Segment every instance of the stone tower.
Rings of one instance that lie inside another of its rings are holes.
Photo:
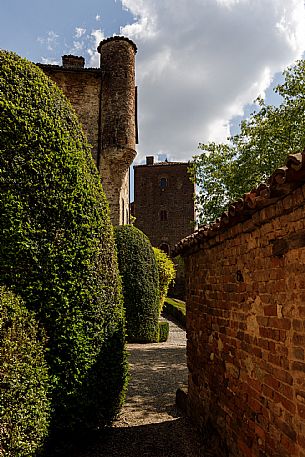
[[[194,231],[194,222],[195,216],[194,201],[193,197],[195,192],[194,184],[190,180],[188,174],[188,168],[189,164],[184,162],[164,162],[154,163],[154,156],[146,157],[146,165],[140,165],[134,166],[134,188],[135,188],[133,213],[136,218],[135,225],[147,235],[153,245],[160,248],[170,255],[172,250],[177,242]]]
[[[100,68],[84,68],[85,61],[83,57],[68,55],[62,57],[62,66],[37,64],[58,85],[69,99],[77,114],[92,148],[92,154],[101,176],[103,186],[109,202],[112,224],[117,225],[129,223],[129,168],[136,154],[135,147],[137,140],[135,69],[136,45],[126,37],[113,37],[102,41],[98,48],[101,63]]]
[[[136,218],[135,225],[147,235],[153,245],[161,249],[170,255],[176,243],[186,236],[191,234],[194,230],[195,211],[193,198],[195,191],[194,185],[190,180],[188,174],[188,168],[189,164],[184,162],[164,162],[154,163],[154,156],[146,157],[146,165],[140,165],[134,166],[134,193],[133,214]],[[174,288],[171,288],[169,295],[184,299],[185,289],[184,267],[182,262],[178,262],[176,258],[176,276]]]
[[[111,211],[118,224],[128,223],[129,219],[129,168],[136,155],[135,147],[137,134],[136,117],[135,65],[135,55],[137,48],[131,40],[121,37],[114,37],[102,41],[97,49],[100,54],[100,67],[102,71],[101,110],[101,137],[100,158],[98,165],[102,180],[108,199],[112,202]]]

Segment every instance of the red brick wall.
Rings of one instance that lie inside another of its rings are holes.
[[[202,429],[208,423],[216,429],[230,450],[229,457],[305,457],[305,246],[305,187],[303,186],[275,204],[254,213],[251,219],[205,241],[197,251],[186,256],[187,294],[187,349],[189,373],[189,413]]]

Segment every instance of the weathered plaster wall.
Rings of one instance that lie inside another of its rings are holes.
[[[297,189],[283,199],[254,213],[249,220],[235,225],[222,233],[201,242],[201,247],[185,255],[187,280],[187,350],[189,373],[189,413],[202,429],[208,424],[213,426],[228,445],[230,457],[305,457],[305,224],[305,186]]]

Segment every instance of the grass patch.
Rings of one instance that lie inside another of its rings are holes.
[[[176,320],[181,326],[185,328],[186,324],[186,305],[184,301],[171,298],[167,297],[165,300],[163,310],[164,314]]]

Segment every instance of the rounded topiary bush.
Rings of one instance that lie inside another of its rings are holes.
[[[159,292],[158,273],[155,257],[150,241],[141,231],[130,225],[116,227],[115,233],[118,253],[119,268],[122,279],[124,302],[126,317],[127,339],[131,342],[154,342],[158,341]]]
[[[49,381],[47,368],[44,356],[45,351],[43,339],[33,314],[26,309],[20,299],[3,287],[0,287],[0,455],[8,457],[32,457],[41,445],[48,431],[50,404],[48,397]]]
[[[53,385],[53,405],[55,409],[57,423],[73,427],[80,422],[85,427],[111,421],[120,407],[126,384],[126,356],[124,342],[124,317],[112,226],[110,222],[108,206],[95,165],[75,113],[58,87],[47,78],[39,68],[14,54],[0,50],[0,242],[1,246],[0,269],[0,280],[21,295],[29,309],[35,310],[38,318],[44,325],[48,338],[48,362]]]
[[[165,298],[166,298],[170,284],[174,281],[176,275],[175,266],[173,262],[169,256],[163,251],[155,247],[153,248],[157,264],[159,277],[159,288],[160,292],[159,309],[159,313],[161,313],[163,308]]]

